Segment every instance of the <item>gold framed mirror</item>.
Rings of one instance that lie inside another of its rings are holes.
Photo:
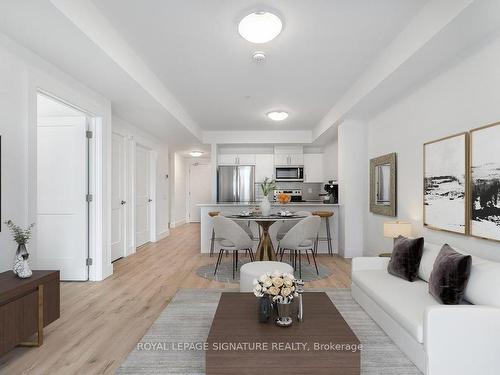
[[[370,211],[376,214],[388,216],[397,216],[397,196],[396,153],[391,153],[370,160]]]

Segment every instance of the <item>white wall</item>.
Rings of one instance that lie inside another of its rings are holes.
[[[135,148],[137,143],[151,150],[156,158],[156,184],[155,188],[156,194],[154,201],[156,205],[156,240],[166,237],[169,233],[168,223],[170,218],[169,207],[169,182],[167,176],[169,173],[169,160],[168,145],[161,142],[155,137],[116,116],[113,115],[112,122],[112,131],[125,137],[126,141],[126,190],[127,202],[134,202],[135,169]],[[134,234],[135,232],[134,216],[131,214],[127,216],[127,233]],[[130,234],[127,239],[127,254],[135,252],[134,239]]]
[[[497,38],[471,56],[452,67],[423,86],[370,121],[368,135],[368,159],[391,152],[396,152],[398,160],[398,219],[413,222],[414,235],[423,235],[429,241],[440,244],[447,242],[451,245],[481,256],[500,261],[500,244],[489,241],[431,230],[424,228],[422,222],[422,213],[423,143],[491,123],[500,121],[500,38]],[[367,213],[365,224],[365,253],[372,255],[390,249],[391,240],[382,238],[383,223],[393,218]]]
[[[2,137],[2,189],[1,196],[2,222],[11,219],[22,226],[36,221],[36,97],[38,87],[79,107],[94,114],[99,117],[99,128],[97,133],[96,148],[102,159],[102,164],[97,171],[99,182],[93,207],[99,212],[99,219],[94,229],[95,243],[94,265],[90,269],[90,277],[94,280],[99,280],[108,276],[112,273],[110,258],[110,242],[108,236],[110,232],[110,163],[111,107],[110,101],[90,90],[49,63],[0,34],[0,133]],[[0,271],[10,270],[16,246],[3,223],[0,235]],[[36,269],[36,235],[28,246],[32,267]]]
[[[328,144],[323,147],[323,164],[325,181],[332,180],[338,180],[338,140],[337,138]]]
[[[171,169],[172,173],[171,188],[171,228],[186,223],[187,209],[187,198],[186,194],[187,190],[187,163],[186,158],[174,152],[171,156]]]
[[[367,195],[366,172],[368,167],[368,163],[366,155],[366,124],[362,122],[350,120],[346,120],[338,127],[338,158],[339,194],[340,214],[339,223],[339,254],[345,257],[350,258],[363,255],[364,249],[364,239],[362,234],[364,231],[364,219],[367,208]]]
[[[28,122],[28,89],[26,71],[26,67],[20,66],[19,60],[0,47],[0,119],[1,147],[1,210],[2,230],[0,234],[0,271],[11,269],[16,246],[3,222],[10,219],[19,224],[24,225],[28,224],[27,215],[27,197],[28,193],[27,186],[27,171],[28,165],[27,144],[28,136],[27,132]],[[31,251],[31,245],[28,245],[28,251]]]

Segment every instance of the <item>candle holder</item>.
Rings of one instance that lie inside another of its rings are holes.
[[[304,281],[300,279],[296,280],[296,291],[298,294],[298,305],[299,303],[297,317],[299,322],[303,322],[303,300],[302,295],[304,291]]]

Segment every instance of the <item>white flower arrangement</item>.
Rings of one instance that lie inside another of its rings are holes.
[[[288,303],[292,301],[294,297],[298,296],[296,285],[296,280],[293,274],[287,273],[283,273],[279,271],[274,271],[276,272],[263,274],[263,275],[253,281],[254,288],[253,292],[256,297],[263,297],[267,295],[272,298],[272,302]]]

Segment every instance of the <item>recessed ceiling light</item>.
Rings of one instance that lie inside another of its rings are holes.
[[[198,151],[191,151],[189,154],[193,157],[200,157],[203,153],[204,152]]]
[[[252,43],[259,44],[269,42],[279,35],[282,29],[282,23],[279,17],[274,14],[269,12],[259,11],[250,14],[244,17],[240,22],[238,26],[238,32],[242,37]]]
[[[274,121],[281,121],[286,119],[289,115],[287,112],[281,111],[272,111],[268,113],[267,114],[268,118],[269,118]]]

